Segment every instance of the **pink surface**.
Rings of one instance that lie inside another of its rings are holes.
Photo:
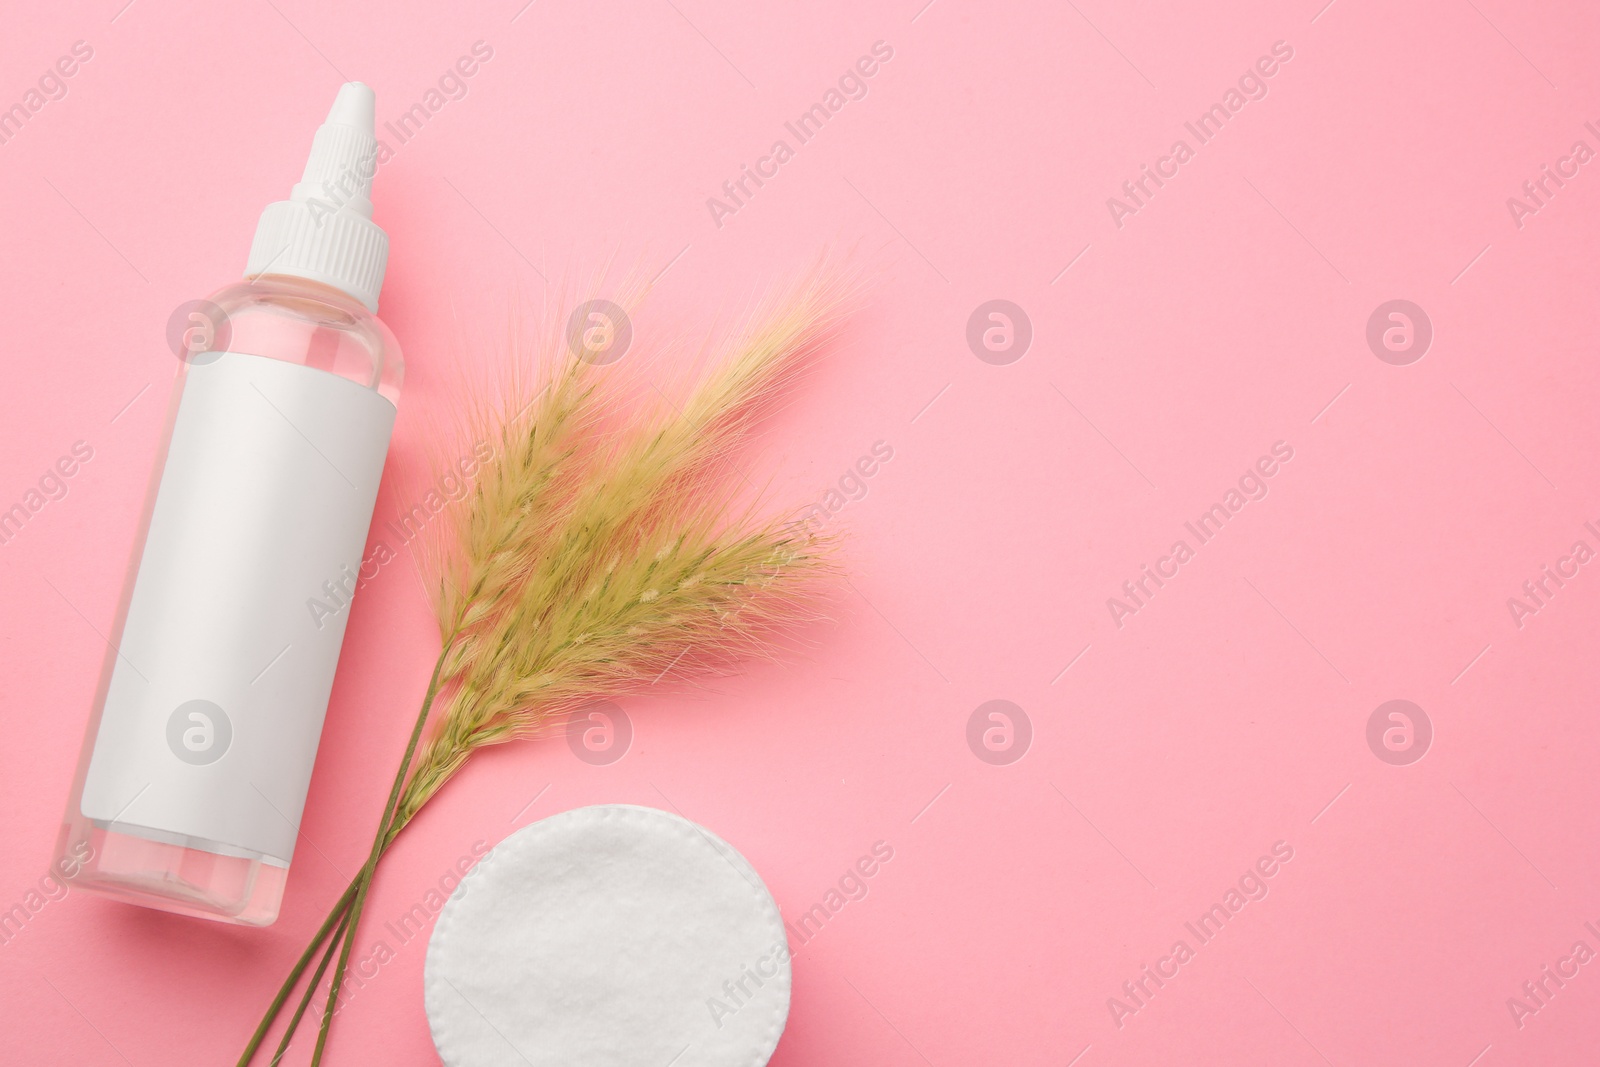
[[[878,299],[753,463],[782,501],[818,501],[881,441],[894,452],[844,508],[852,581],[814,652],[690,696],[626,701],[633,746],[619,762],[592,766],[559,742],[512,746],[480,758],[428,811],[383,868],[362,946],[393,949],[341,1013],[331,1063],[434,1064],[420,997],[424,943],[384,932],[462,858],[526,822],[585,803],[624,802],[678,809],[744,851],[794,922],[881,840],[894,857],[797,952],[792,1021],[774,1064],[1580,1064],[1600,1040],[1600,810],[1595,803],[1600,565],[1569,557],[1600,550],[1596,268],[1600,12],[1591,5],[1468,2],[986,5],[960,0],[887,4],[563,3],[344,5],[278,0],[200,10],[157,0],[13,6],[0,39],[0,106],[18,101],[81,40],[93,56],[0,147],[0,280],[7,342],[0,410],[0,507],[18,503],[78,441],[93,454],[0,552],[0,664],[7,681],[0,908],[37,899],[96,678],[175,364],[162,339],[170,309],[239,275],[259,209],[285,194],[339,82],[367,80],[391,122],[481,40],[494,55],[381,169],[374,200],[394,247],[381,311],[405,345],[410,370],[379,520],[401,511],[429,420],[455,387],[455,363],[490,360],[510,301],[619,254],[665,272],[639,329],[705,322],[836,237],[886,265]],[[436,647],[431,618],[406,560],[385,570],[356,603],[282,919],[267,931],[220,928],[73,894],[44,903],[0,944],[0,1013],[8,1063],[227,1063],[365,846]],[[1033,341],[1017,362],[980,361],[965,340],[973,309],[999,298],[1025,309]],[[1424,308],[1434,335],[1422,359],[1398,366],[1368,347],[1368,317],[1396,298]],[[1368,718],[1387,700],[1413,701],[1433,727],[1425,758],[1399,766],[1368,745]],[[882,40],[894,53],[805,145],[784,129]],[[1276,45],[1282,60],[1206,144],[1187,129]],[[784,138],[794,154],[734,213],[706,201]],[[1024,758],[1003,764],[1004,724],[969,719],[991,699],[1023,708],[1032,735]],[[1205,544],[1185,527],[1242,483],[1238,509]],[[1122,192],[1145,164],[1168,175],[1135,201]],[[1216,903],[1230,918],[1204,942],[1189,928]],[[1545,163],[1569,176],[1527,199]]]

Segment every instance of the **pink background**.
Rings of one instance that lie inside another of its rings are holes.
[[[812,652],[689,695],[625,701],[636,738],[620,762],[591,767],[558,741],[508,747],[478,759],[407,834],[375,888],[363,951],[476,842],[573,806],[619,801],[678,809],[748,855],[792,921],[880,839],[895,856],[797,955],[792,1016],[774,1064],[1571,1064],[1591,1062],[1600,1033],[1600,963],[1589,963],[1519,1028],[1506,1002],[1600,926],[1594,632],[1600,621],[1600,565],[1588,564],[1519,628],[1506,601],[1600,522],[1596,291],[1600,178],[1592,161],[1519,229],[1505,203],[1600,121],[1600,9],[1491,0],[988,5],[967,0],[761,5],[684,0],[380,5],[263,0],[217,7],[105,0],[12,6],[0,44],[0,104],[10,105],[80,39],[94,55],[0,152],[0,277],[7,345],[0,408],[0,507],[10,507],[80,439],[95,455],[0,553],[0,666],[9,683],[0,806],[0,908],[22,901],[47,866],[176,366],[162,339],[169,311],[239,275],[259,210],[285,195],[340,81],[367,80],[391,121],[480,39],[494,56],[381,171],[374,200],[394,246],[381,310],[407,350],[408,382],[378,518],[392,518],[461,361],[493,360],[510,304],[616,256],[663,273],[639,330],[709,322],[831,241],[858,244],[883,281],[852,336],[749,462],[785,504],[815,501],[880,440],[895,453],[836,519],[851,528],[850,584]],[[270,930],[227,929],[72,894],[43,908],[0,948],[0,1009],[9,1063],[230,1063],[305,938],[362,855],[437,644],[409,559],[386,569],[355,607],[282,917]],[[334,1028],[332,1063],[432,1064],[416,940],[364,985]],[[1279,440],[1294,459],[1120,629],[1105,604]],[[894,58],[737,213],[716,226],[705,203],[881,39]],[[1277,40],[1294,49],[1267,87],[1119,229],[1105,201],[1156,159]],[[1367,747],[1367,718],[1391,698],[1419,704],[1436,732],[1423,760],[1394,767]],[[1423,307],[1436,336],[1420,362],[1381,362],[1364,339],[1373,309],[1400,297]],[[967,348],[968,316],[996,297],[1022,306],[1035,334],[1020,361],[991,366]],[[1020,705],[1034,734],[1020,761],[991,766],[967,747],[968,717],[991,698]],[[1208,945],[1184,929],[1281,840],[1294,855]],[[1107,1003],[1182,937],[1195,955],[1120,1027]]]

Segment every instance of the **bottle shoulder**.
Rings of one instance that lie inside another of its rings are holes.
[[[335,374],[370,388],[397,404],[404,369],[399,344],[385,323],[354,298],[334,288],[296,277],[267,275],[222,287],[208,299],[216,308],[216,347],[293,363]]]

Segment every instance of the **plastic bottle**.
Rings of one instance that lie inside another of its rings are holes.
[[[377,163],[373,92],[358,82],[343,85],[289,199],[262,212],[243,281],[184,307],[173,328],[184,360],[58,844],[55,869],[73,885],[148,907],[246,925],[269,925],[278,913],[396,411],[402,367],[394,336],[374,315],[389,250],[387,235],[371,221],[370,190]]]

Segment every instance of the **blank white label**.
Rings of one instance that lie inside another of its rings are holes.
[[[259,855],[287,866],[293,850],[349,610],[315,619],[307,601],[330,602],[323,585],[359,571],[396,408],[374,391],[324,371],[251,355],[224,352],[213,362],[189,367],[81,799],[84,817],[123,832],[228,854]]]

